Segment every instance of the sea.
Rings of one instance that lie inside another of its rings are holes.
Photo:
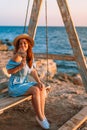
[[[38,26],[36,31],[35,40],[35,44],[33,50],[33,52],[38,53],[46,53],[46,37],[47,35],[48,37],[48,53],[51,54],[58,54],[73,55],[73,52],[69,41],[68,38],[65,28],[66,27],[59,27],[61,26],[57,27],[53,26],[52,27],[48,27],[48,32],[46,36],[46,28],[45,26]],[[12,42],[15,37],[23,33],[24,27],[22,26],[0,26],[0,41],[1,39],[4,43],[5,45],[5,41],[8,40],[11,42]],[[79,73],[79,72],[76,62],[68,61],[61,60],[63,61],[58,60],[54,60],[55,63],[56,61],[57,67],[58,72],[72,74],[70,75],[75,74]],[[84,55],[87,56],[87,27],[76,27],[77,33],[79,37]],[[10,47],[9,45],[9,50],[12,50],[13,48],[12,44]],[[29,32],[28,31],[28,27],[26,27],[25,33]]]

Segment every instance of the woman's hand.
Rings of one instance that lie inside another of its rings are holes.
[[[38,83],[38,87],[42,90],[44,86],[44,85],[40,80]]]

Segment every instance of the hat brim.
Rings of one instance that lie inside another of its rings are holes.
[[[34,40],[27,34],[22,34],[18,36],[14,39],[13,44],[15,47],[17,43],[20,39],[25,39],[29,40],[33,48],[34,44]]]

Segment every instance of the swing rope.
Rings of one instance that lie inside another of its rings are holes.
[[[25,18],[24,25],[23,33],[25,33],[26,29],[27,18],[28,16],[29,8],[30,0],[28,0],[27,9],[26,10],[26,14]]]
[[[45,0],[45,20],[46,24],[45,22],[46,26],[46,52],[47,66],[47,71],[46,82],[46,86],[47,86],[51,87],[50,86],[48,83],[48,78],[49,74],[48,67],[48,23],[47,10],[47,0]],[[24,28],[23,33],[25,33],[26,29],[27,18],[28,16],[29,8],[30,0],[28,0],[28,2],[26,12],[25,20],[24,24]]]
[[[46,80],[46,85],[48,85],[48,78],[49,74],[48,67],[48,23],[47,10],[47,0],[45,0],[45,16],[46,28],[46,52],[47,64],[47,80],[46,78],[47,82]]]

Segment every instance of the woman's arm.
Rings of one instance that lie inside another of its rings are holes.
[[[13,55],[12,60],[16,62],[20,62],[22,63],[18,66],[12,69],[9,69],[7,70],[8,74],[14,74],[21,70],[25,65],[26,63],[26,52],[22,51],[24,50],[20,48],[19,49],[17,53]]]
[[[14,74],[21,70],[25,65],[26,63],[26,59],[23,58],[20,65],[12,69],[9,69],[7,70],[8,74]]]
[[[36,70],[37,69],[33,69],[31,73],[32,77],[38,82],[38,86],[41,90],[44,85],[40,80],[40,79]]]
[[[33,70],[31,72],[32,77],[38,82],[40,82],[40,79],[37,72],[35,68],[33,68]]]
[[[21,64],[20,65],[12,69],[9,69],[7,70],[8,74],[14,74],[21,70],[23,68]]]

